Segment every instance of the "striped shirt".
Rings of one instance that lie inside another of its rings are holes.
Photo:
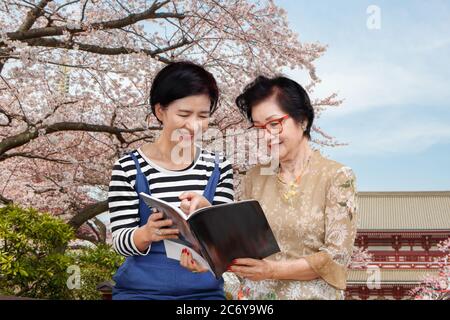
[[[150,251],[150,247],[144,252],[139,251],[133,242],[133,234],[139,226],[140,219],[138,210],[139,206],[139,199],[134,187],[136,179],[136,168],[133,159],[127,154],[116,161],[113,167],[111,179],[109,186],[108,197],[113,247],[115,251],[124,256],[145,255]],[[149,182],[151,195],[179,207],[181,202],[178,197],[185,191],[194,191],[202,194],[214,168],[215,154],[198,148],[196,157],[193,162],[188,168],[181,170],[168,170],[158,165],[146,157],[140,149],[132,151],[138,160],[142,171]],[[233,171],[230,162],[223,157],[220,157],[220,176],[214,197],[213,205],[225,203],[234,202]]]

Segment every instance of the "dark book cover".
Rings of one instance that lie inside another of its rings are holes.
[[[175,227],[180,230],[180,239],[172,241],[191,248],[203,258],[208,264],[209,269],[219,278],[235,258],[247,258],[262,259],[280,251],[279,247],[264,213],[258,201],[254,200],[248,200],[217,205],[199,209],[188,216],[179,209],[160,199],[141,193],[140,195],[149,206],[163,212],[167,218],[172,219]],[[168,252],[168,257],[179,259],[179,249],[176,254]]]
[[[262,259],[280,251],[279,247],[263,211],[258,201],[254,200],[244,201],[219,205],[202,209],[188,220],[191,227],[191,229],[206,253],[205,257],[213,269],[216,277],[220,277],[234,259],[241,258],[247,258]]]

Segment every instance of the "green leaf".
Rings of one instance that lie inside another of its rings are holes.
[[[22,276],[27,277],[30,275],[23,269],[20,269],[19,272]]]

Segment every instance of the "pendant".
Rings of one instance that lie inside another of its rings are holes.
[[[288,202],[291,207],[293,207],[293,201],[297,195],[299,195],[298,185],[293,182],[291,182],[288,188],[289,190],[283,194],[283,199],[287,202]]]

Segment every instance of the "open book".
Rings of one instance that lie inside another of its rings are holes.
[[[180,209],[164,201],[140,192],[142,198],[148,206],[164,213],[167,218],[173,221],[173,228],[178,228],[180,232],[179,240],[165,240],[166,253],[169,258],[180,259],[181,251],[185,246],[193,250],[193,258],[214,273],[218,279],[235,258],[247,258],[262,259],[280,251],[279,247],[258,200],[251,200],[222,204],[196,210],[188,216]]]

